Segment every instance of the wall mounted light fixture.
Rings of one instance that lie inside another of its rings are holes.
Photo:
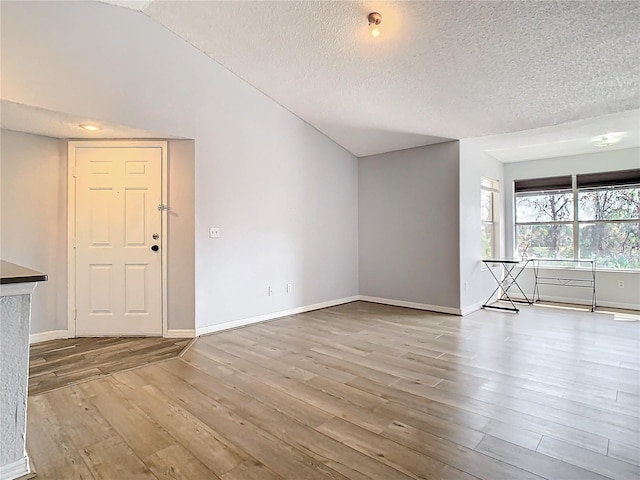
[[[380,26],[382,19],[381,13],[376,12],[371,12],[368,16],[368,20],[370,32],[372,36],[377,38],[380,34]]]

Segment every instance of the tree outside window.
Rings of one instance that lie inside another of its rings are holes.
[[[485,177],[481,177],[481,231],[482,253],[482,259],[489,259],[494,258],[498,255],[499,249],[498,242],[499,234],[497,226],[497,220],[499,217],[498,207],[499,203],[499,181]]]
[[[567,180],[559,177],[545,187],[544,179],[528,180],[516,185],[516,196],[515,200],[517,255],[526,258],[595,259],[599,268],[628,269],[640,269],[640,180],[640,170],[574,176],[570,178],[571,187],[567,189]],[[562,184],[563,188],[552,188]],[[536,184],[540,186],[536,192]]]

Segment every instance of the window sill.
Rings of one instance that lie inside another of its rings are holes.
[[[604,268],[600,268],[596,266],[596,273],[602,273],[600,272],[615,274],[640,274],[640,269],[622,269]],[[541,270],[558,270],[569,271],[588,272],[592,271],[590,267],[573,267],[551,266],[541,266],[537,267]],[[535,267],[532,265],[527,265],[526,269],[532,269]]]

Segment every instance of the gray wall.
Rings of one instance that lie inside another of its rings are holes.
[[[32,306],[32,332],[40,332],[67,329],[66,303],[67,299],[67,248],[66,244],[67,232],[66,161],[65,142],[45,137],[3,130],[0,133],[1,152],[0,161],[0,258],[46,273],[49,280],[39,285],[33,295]]]
[[[456,309],[460,307],[459,232],[459,145],[458,141],[359,158],[359,274],[361,295]]]
[[[1,146],[0,169],[1,186],[0,195],[0,258],[47,273],[50,280],[39,285],[33,295],[31,333],[40,333],[67,329],[67,142],[37,135],[2,130],[0,134]],[[168,264],[168,329],[193,329],[195,324],[194,307],[195,278],[194,237],[194,141],[170,141],[168,165],[169,200],[171,208],[169,213]]]
[[[168,287],[168,325],[170,329],[193,329],[195,325],[195,254],[194,169],[195,146],[193,140],[173,140],[168,143],[168,202],[170,209],[167,216],[168,220],[168,249],[167,253],[168,261]]]
[[[506,230],[507,255],[514,253],[513,204],[513,180],[542,177],[640,168],[640,148],[620,150],[604,150],[598,153],[505,164],[504,169],[505,188]],[[596,278],[598,301],[599,305],[640,309],[640,272],[600,270]],[[589,290],[566,287],[543,287],[541,291],[543,299],[589,303]],[[525,272],[521,278],[526,293],[533,290],[533,272]],[[624,280],[624,288],[618,288],[618,280]]]

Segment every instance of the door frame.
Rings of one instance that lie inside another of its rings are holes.
[[[67,159],[67,242],[68,262],[67,266],[68,282],[68,312],[68,338],[76,337],[76,254],[75,245],[76,239],[75,235],[76,229],[76,184],[75,167],[76,149],[85,147],[94,148],[118,148],[153,147],[160,148],[162,153],[161,178],[161,204],[165,206],[161,211],[161,233],[162,237],[161,262],[162,331],[162,336],[167,338],[168,325],[167,312],[168,284],[167,280],[168,220],[168,142],[155,140],[69,140],[68,144]]]

